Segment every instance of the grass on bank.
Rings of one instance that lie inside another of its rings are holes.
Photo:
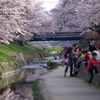
[[[25,47],[29,49],[35,49],[38,50],[36,49],[43,50],[43,48],[42,47],[34,46],[26,45]]]
[[[12,62],[13,61],[13,57],[17,51],[18,52],[19,52],[26,55],[30,55],[33,56],[43,53],[44,51],[42,47],[34,46],[27,45],[23,46],[21,46],[16,43],[10,43],[9,45],[5,44],[0,44],[0,61],[7,62]],[[45,50],[49,53],[53,52],[51,51],[56,51],[57,52],[62,50],[62,48],[58,46],[53,46],[52,48],[48,48]]]
[[[46,48],[47,52],[51,53],[51,52],[55,51],[56,52],[62,51],[64,49],[62,47],[58,46],[53,46],[50,48]]]
[[[10,43],[9,45],[5,44],[0,44],[0,61],[9,62],[13,61],[12,56],[15,55],[15,52],[19,52],[23,54],[34,56],[41,53],[39,50],[42,50],[42,47],[32,46],[27,45],[25,46],[21,46],[16,43]]]
[[[36,82],[32,85],[32,88],[34,92],[34,100],[37,100],[38,96],[38,88],[39,82],[38,81]]]

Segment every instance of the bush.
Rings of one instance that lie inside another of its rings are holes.
[[[51,61],[53,60],[49,60],[48,59],[47,64],[49,67],[51,65]]]

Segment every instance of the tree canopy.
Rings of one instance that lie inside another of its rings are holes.
[[[90,29],[99,33],[100,33],[100,0],[59,0],[59,2],[57,6],[51,11],[51,14],[47,12],[42,8],[42,4],[41,0],[0,0],[0,42],[5,43],[9,43],[10,41],[19,40],[24,41],[28,40],[35,35],[34,34],[34,33],[39,35],[40,34],[44,34],[50,32],[57,31],[76,32],[83,32],[86,28],[90,28]]]
[[[45,12],[41,6],[42,4],[42,2],[40,2],[37,0],[0,0],[0,42],[5,43],[9,43],[9,41],[18,40],[25,41],[30,39],[33,35],[32,33],[41,34],[45,34],[43,33],[47,32],[51,30],[52,22],[51,24],[52,17],[46,12]]]
[[[85,28],[90,27],[91,27],[91,23],[95,23],[93,24],[98,25],[99,22],[100,24],[100,0],[59,0],[59,4],[57,5],[55,9],[52,10],[52,12],[55,24],[55,30],[60,31],[64,30],[70,32],[80,32],[84,31]]]

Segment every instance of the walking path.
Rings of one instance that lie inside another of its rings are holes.
[[[41,77],[40,83],[39,87],[40,85],[41,94],[43,98],[43,100],[100,100],[100,90],[99,90],[94,87],[87,85],[87,83],[86,83],[82,80],[75,77],[69,77],[69,73],[66,78],[63,77],[63,73],[65,68],[59,67],[59,68],[52,71],[42,76]]]

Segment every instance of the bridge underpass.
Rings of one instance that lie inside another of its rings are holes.
[[[53,37],[51,38],[47,37],[49,38],[38,38],[30,39],[30,41],[65,41],[78,40],[85,40],[85,37]]]
[[[78,40],[85,40],[86,39],[84,35],[81,36],[80,34],[82,33],[60,33],[58,34],[46,34],[43,36],[35,35],[33,39],[29,40],[32,41],[65,41]]]

